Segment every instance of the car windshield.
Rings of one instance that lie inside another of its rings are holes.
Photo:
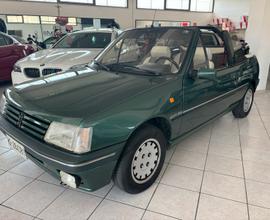
[[[54,47],[55,48],[103,48],[107,46],[111,41],[111,33],[91,32],[82,32],[80,33],[75,33],[69,34],[63,37]]]
[[[98,56],[96,60],[100,65],[108,67],[112,71],[118,71],[129,72],[134,74],[145,73],[150,73],[148,74],[156,73],[156,75],[163,74],[174,74],[178,73],[184,59],[193,34],[192,29],[178,28],[151,28],[147,29],[138,29],[127,31],[110,47]]]

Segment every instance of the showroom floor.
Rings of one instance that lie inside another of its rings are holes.
[[[0,219],[10,220],[27,219],[70,219],[75,220],[79,219],[122,220],[145,219],[150,220],[170,220],[177,219],[190,220],[194,219],[201,220],[270,220],[270,141],[269,137],[270,131],[270,92],[258,92],[256,96],[256,102],[248,118],[241,120],[235,120],[231,114],[226,115],[214,123],[182,141],[176,148],[168,151],[165,165],[162,174],[156,183],[147,191],[138,195],[129,195],[118,189],[112,183],[96,192],[90,193],[61,186],[59,182],[29,161],[25,161],[18,156],[9,147],[4,136],[0,133]]]

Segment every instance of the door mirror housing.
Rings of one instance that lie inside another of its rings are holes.
[[[212,81],[216,81],[217,80],[216,76],[216,72],[213,69],[203,68],[199,70],[198,70],[197,74],[197,78],[200,79],[204,79]]]

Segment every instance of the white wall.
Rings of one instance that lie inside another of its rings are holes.
[[[214,13],[216,17],[227,18],[229,18],[235,23],[240,21],[241,16],[245,15],[249,15],[250,3],[251,0],[215,0],[215,6]]]
[[[108,7],[92,6],[73,4],[61,4],[61,16],[79,17],[102,18],[114,18],[118,22],[119,22],[122,28],[126,28],[135,27],[135,19],[153,19],[154,13],[156,11],[152,10],[136,9],[136,0],[128,0],[129,8],[116,8]],[[0,0],[0,14],[15,14],[38,15],[46,15],[57,16],[57,9],[55,3],[24,2],[8,0]],[[212,21],[213,15],[212,13],[204,13],[188,12],[169,10],[164,11],[158,10],[156,14],[156,20],[167,20],[178,21],[178,20],[195,22],[199,25],[204,25],[208,24]]]
[[[259,89],[265,89],[266,87],[270,61],[269,50],[270,52],[270,43],[269,39],[270,33],[270,0],[251,0],[250,11],[249,26],[246,34],[246,38],[249,43],[251,48],[251,52],[255,54],[259,60],[260,66],[260,80]]]

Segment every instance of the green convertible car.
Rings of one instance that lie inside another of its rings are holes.
[[[99,54],[94,62],[82,68],[75,69],[18,85],[5,91],[1,99],[0,129],[6,134],[9,144],[24,157],[28,158],[66,184],[72,187],[88,190],[95,190],[109,183],[112,178],[123,190],[131,193],[138,193],[148,188],[157,178],[162,168],[167,149],[188,134],[228,112],[232,111],[236,118],[242,118],[248,115],[252,106],[254,93],[259,82],[259,67],[256,57],[246,53],[243,48],[234,49],[229,33],[210,26],[181,28],[177,27],[167,27],[136,29],[126,31]],[[218,42],[213,45],[206,44],[201,36],[205,33],[213,34]]]

